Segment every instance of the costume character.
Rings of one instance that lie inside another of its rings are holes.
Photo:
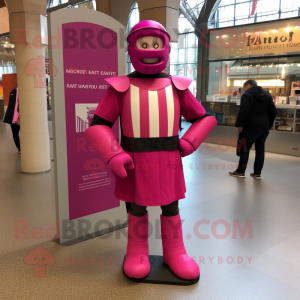
[[[136,71],[126,76],[120,76],[106,79],[110,86],[97,108],[90,128],[85,131],[86,138],[90,141],[97,144],[100,153],[116,176],[115,196],[122,200],[127,202],[128,214],[128,241],[124,271],[128,277],[142,278],[148,275],[150,271],[148,247],[148,217],[147,206],[161,206],[162,210],[161,221],[161,230],[164,261],[177,276],[189,280],[197,278],[200,272],[198,264],[187,255],[183,242],[181,223],[177,200],[185,198],[186,191],[181,158],[191,154],[197,149],[217,123],[214,117],[206,115],[205,110],[188,89],[192,79],[179,76],[171,76],[162,72],[166,67],[170,51],[170,36],[162,25],[154,21],[144,20],[134,26],[128,36],[128,51],[133,65]],[[179,140],[179,121],[181,115],[193,123],[183,137]],[[111,128],[120,115],[121,126],[121,146],[117,141],[112,132]]]

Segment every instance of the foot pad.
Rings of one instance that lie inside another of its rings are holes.
[[[141,279],[130,278],[124,273],[126,277],[133,281],[141,283],[162,284],[175,285],[179,285],[186,286],[195,284],[199,281],[200,277],[200,275],[196,278],[192,280],[186,280],[182,279],[177,276],[170,270],[169,266],[164,263],[163,256],[153,255],[149,255],[149,259],[151,268],[150,273],[145,277]],[[126,256],[124,257],[123,266],[125,261]]]

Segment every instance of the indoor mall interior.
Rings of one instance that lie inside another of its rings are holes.
[[[0,299],[142,299],[265,300],[300,299],[300,186],[296,174],[300,169],[300,0],[0,0],[0,239]]]

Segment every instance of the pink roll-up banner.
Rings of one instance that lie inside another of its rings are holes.
[[[90,126],[95,110],[105,93],[109,85],[104,80],[109,77],[118,76],[118,56],[117,33],[109,29],[99,25],[86,22],[74,22],[62,24],[63,55],[64,80],[66,123],[67,151],[68,187],[69,203],[69,219],[71,220],[115,208],[120,206],[120,201],[114,195],[115,178],[108,166],[102,159],[95,146],[88,142],[84,136],[84,131]],[[113,131],[116,137],[119,138],[119,122],[117,121],[113,127]]]

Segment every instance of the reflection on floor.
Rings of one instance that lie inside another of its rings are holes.
[[[202,275],[198,285],[187,287],[138,284],[127,280],[122,272],[121,261],[126,249],[126,231],[96,238],[68,247],[63,247],[53,242],[45,233],[49,227],[48,236],[52,234],[51,227],[55,226],[54,184],[53,172],[37,175],[23,174],[20,170],[20,156],[14,147],[10,127],[0,122],[0,205],[1,209],[0,288],[1,299],[175,299],[281,299],[300,299],[300,261],[299,257],[300,241],[300,195],[299,172],[300,158],[274,154],[267,154],[261,181],[251,178],[254,153],[251,153],[250,166],[245,179],[230,178],[227,173],[233,169],[237,162],[234,149],[224,152],[223,148],[212,145],[196,152],[190,157],[183,159],[187,188],[186,199],[180,201],[181,216],[184,220],[183,227],[187,251],[200,265]],[[43,247],[51,251],[44,268],[34,267],[35,254],[28,251]],[[161,242],[154,231],[150,238],[150,253],[161,254]],[[149,208],[150,219],[154,227],[158,225],[160,208]],[[23,231],[15,229],[20,227],[24,226]]]

